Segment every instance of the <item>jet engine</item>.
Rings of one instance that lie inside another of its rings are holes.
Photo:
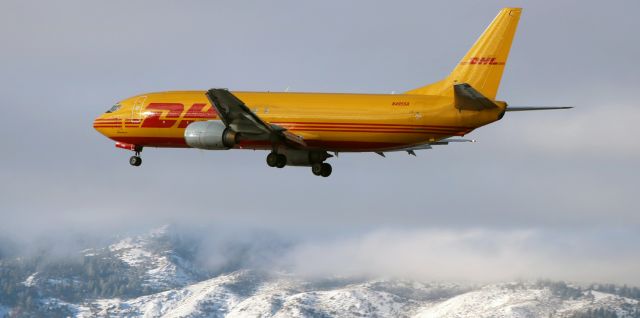
[[[184,134],[186,144],[194,148],[213,150],[226,150],[232,148],[237,142],[237,133],[227,128],[223,122],[219,121],[202,121],[198,122],[193,122],[186,127]]]

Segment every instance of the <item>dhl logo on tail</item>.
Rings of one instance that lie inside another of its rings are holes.
[[[472,57],[472,58],[466,61],[461,62],[460,65],[505,65],[505,62],[501,62],[497,61],[497,58],[493,57]]]

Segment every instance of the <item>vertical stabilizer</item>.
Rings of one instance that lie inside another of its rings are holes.
[[[451,97],[454,93],[453,85],[467,83],[484,96],[491,99],[495,99],[513,40],[522,9],[518,8],[504,8],[500,12],[448,77],[438,82],[406,92],[408,94],[442,95]]]

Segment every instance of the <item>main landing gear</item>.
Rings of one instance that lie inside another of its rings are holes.
[[[332,171],[332,166],[328,163],[322,162],[331,156],[323,152],[312,153],[299,151],[300,152],[287,152],[287,155],[273,151],[266,157],[267,165],[271,167],[283,168],[287,165],[298,166],[310,166],[313,174],[317,176],[327,177],[331,175]],[[291,158],[287,158],[290,154]]]
[[[268,166],[272,167],[283,168],[287,163],[287,159],[285,155],[276,153],[277,152],[271,152],[267,157],[266,159]]]
[[[327,177],[331,175],[332,171],[332,166],[328,163],[316,163],[311,166],[312,173],[317,176]]]

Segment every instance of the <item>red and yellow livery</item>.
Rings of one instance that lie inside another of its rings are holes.
[[[328,152],[369,152],[406,151],[414,155],[414,150],[427,149],[432,145],[445,144],[455,140],[450,137],[465,135],[477,128],[500,119],[509,108],[505,102],[495,100],[498,88],[521,12],[520,8],[504,8],[449,76],[441,81],[400,94],[347,94],[263,92],[229,92],[225,90],[160,92],[144,94],[125,99],[94,121],[94,128],[115,142],[118,147],[135,151],[136,155],[131,160],[131,165],[139,165],[141,160],[138,154],[145,147],[194,147],[206,149],[229,149],[233,148],[271,150],[266,162],[271,166],[299,165],[311,167],[315,175],[329,176],[332,167],[324,161],[331,156]]]

